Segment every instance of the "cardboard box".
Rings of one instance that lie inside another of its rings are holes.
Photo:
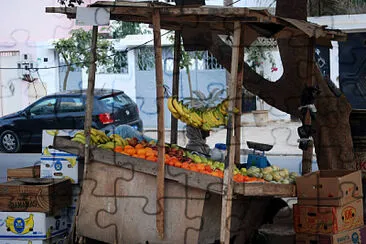
[[[76,184],[75,184],[73,185],[72,186],[72,198],[71,207],[76,207],[78,199],[79,199],[81,192],[81,190],[80,185]]]
[[[296,204],[293,206],[294,222],[294,229],[296,233],[328,234],[334,234],[363,226],[364,222],[363,217],[363,203],[362,198],[345,205],[341,207],[328,206],[309,206]]]
[[[24,239],[35,240],[43,240],[63,234],[67,232],[67,221],[66,210],[62,210],[56,215],[48,216],[44,213],[32,212],[0,212],[0,239],[19,239],[26,240]]]
[[[83,168],[83,164],[81,164],[76,156],[69,155],[65,157],[57,155],[58,156],[41,156],[41,178],[67,179],[70,179],[72,184],[78,184],[80,179],[82,179]]]
[[[76,132],[81,131],[79,130],[74,130],[70,129],[60,130],[52,129],[54,130],[43,130],[42,133],[42,155],[47,156],[49,156],[56,153],[66,153],[64,152],[53,148],[53,144],[54,138],[56,135],[59,136],[68,136],[73,137]]]
[[[71,229],[71,228],[74,221],[74,219],[76,212],[76,207],[69,207],[67,211],[67,223],[69,230],[70,233]]]
[[[54,213],[70,205],[71,203],[71,182],[67,180],[41,179],[29,178],[24,178],[11,181],[0,184],[0,211],[5,211],[24,212],[28,211],[33,212],[42,212],[50,214]]]
[[[7,169],[7,181],[20,178],[40,178],[40,165],[33,165],[35,166],[25,167],[23,168]]]
[[[318,171],[307,174],[296,179],[296,184],[298,200],[298,204],[303,205],[337,206],[342,206],[355,200],[363,198],[362,181],[361,171],[333,170],[325,170],[323,171]]]
[[[296,237],[296,243],[299,244],[357,244],[366,243],[366,227],[364,226],[362,227],[332,235],[325,235],[303,234],[297,234]]]
[[[66,244],[66,238],[65,234],[64,234],[45,240],[32,240],[28,239],[26,240],[8,239],[0,239],[0,244]]]

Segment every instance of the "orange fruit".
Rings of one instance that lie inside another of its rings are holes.
[[[116,146],[114,149],[115,152],[123,152],[123,147],[121,146]]]
[[[135,149],[141,149],[145,147],[143,145],[138,143],[137,145],[136,143]]]
[[[140,149],[136,149],[137,154],[140,155],[144,155],[145,157],[146,151],[144,148],[138,148]]]
[[[176,162],[175,162],[174,166],[176,167],[180,167],[178,168],[182,167],[182,163],[178,161]]]

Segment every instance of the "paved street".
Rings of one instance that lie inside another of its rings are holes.
[[[0,182],[5,182],[6,180],[7,175],[6,175],[8,167],[9,168],[17,168],[31,166],[35,164],[36,162],[40,160],[41,154],[42,153],[20,153],[12,154],[4,153],[0,153]]]

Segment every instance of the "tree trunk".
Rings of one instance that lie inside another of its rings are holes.
[[[70,66],[67,66],[67,68],[64,79],[63,84],[63,91],[65,91],[67,87],[67,83],[69,74],[71,69],[70,70]]]
[[[315,66],[312,75],[321,92],[316,98],[315,103],[317,110],[316,118],[312,125],[315,132],[313,136],[318,165],[320,169],[355,169],[356,166],[353,160],[353,146],[349,121],[349,116],[352,109],[345,96],[336,97],[329,87],[327,82],[322,76],[317,66]],[[257,95],[268,104],[294,116],[299,117],[299,110],[301,93],[306,86],[307,78],[306,72],[307,68],[307,51],[310,44],[310,40],[306,38],[277,39],[284,70],[282,77],[276,82],[270,82],[259,75],[246,64],[245,67],[243,85],[249,91]],[[278,0],[276,12],[277,15],[291,18],[306,19],[306,0],[297,1],[289,0]],[[213,33],[209,42],[213,44],[208,47],[210,51],[226,69],[230,70],[231,48],[223,42],[217,34]],[[290,7],[291,11],[287,11]]]

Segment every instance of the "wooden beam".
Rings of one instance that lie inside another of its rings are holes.
[[[230,238],[231,217],[233,188],[233,175],[235,152],[235,148],[237,145],[235,144],[236,136],[233,130],[233,126],[235,128],[235,124],[233,111],[235,104],[235,99],[236,95],[235,88],[235,83],[237,82],[238,72],[239,57],[241,29],[241,22],[234,22],[234,32],[232,50],[231,75],[231,79],[229,83],[229,112],[228,125],[227,136],[229,141],[229,156],[226,161],[224,173],[223,188],[222,206],[221,219],[220,244],[221,243],[229,244]]]
[[[314,56],[315,48],[315,40],[316,39],[312,38],[310,39],[309,40],[307,70],[307,76],[308,80],[307,83],[307,87],[314,87],[313,80]],[[309,173],[312,171],[312,165],[313,151],[314,145],[313,140],[310,140],[307,149],[303,150],[302,161],[302,175]],[[312,125],[312,121],[310,113],[310,109],[308,107],[303,123],[305,125]]]
[[[155,62],[156,84],[156,92],[158,120],[158,163],[159,167],[157,177],[157,207],[156,224],[158,233],[160,238],[164,240],[164,193],[165,163],[164,159],[165,153],[165,136],[164,113],[164,94],[163,79],[162,56],[161,36],[160,19],[160,14],[158,9],[154,9],[152,18],[153,22],[154,47],[155,51]]]
[[[88,85],[86,95],[86,108],[84,126],[84,131],[86,139],[85,149],[85,153],[84,160],[85,158],[84,172],[84,176],[86,176],[87,166],[90,160],[90,150],[91,136],[92,120],[92,116],[94,96],[95,77],[97,56],[96,54],[97,44],[98,26],[93,26],[92,32],[91,55],[91,62],[89,68],[88,81]]]
[[[237,80],[232,82],[236,82],[235,85],[235,89],[236,93],[235,98],[235,107],[239,110],[238,113],[235,113],[234,117],[235,123],[234,121],[235,127],[235,145],[236,143],[235,152],[235,164],[238,165],[240,164],[240,160],[241,134],[241,126],[242,104],[243,85],[244,65],[244,36],[247,36],[245,31],[244,33],[244,27],[243,25],[241,29],[242,31],[240,41],[239,51],[238,64],[238,71]]]
[[[174,64],[173,71],[172,92],[172,96],[174,96],[178,97],[179,95],[179,83],[180,65],[181,45],[181,31],[175,31],[174,50]],[[177,134],[178,126],[178,121],[172,114],[171,116],[171,134],[170,143],[173,144],[177,144],[178,132]]]
[[[86,139],[84,149],[84,161],[83,178],[87,177],[87,173],[88,165],[90,161],[91,147],[90,149],[91,143],[92,116],[94,96],[95,77],[97,56],[96,52],[97,46],[98,26],[93,26],[92,32],[91,49],[91,62],[89,68],[88,81],[88,85],[86,95],[86,106],[84,126],[84,134]],[[76,214],[75,221],[73,221],[72,231],[71,238],[72,238],[76,223],[78,212],[81,204],[78,198],[76,209]],[[83,185],[83,180],[81,183],[81,188]]]

